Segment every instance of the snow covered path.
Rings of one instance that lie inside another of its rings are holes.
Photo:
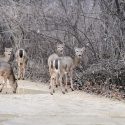
[[[53,95],[49,95],[49,90],[47,85],[41,85],[41,84],[28,81],[19,81],[19,86],[20,88],[25,87],[24,94],[1,94],[0,97],[0,125],[125,125],[125,103],[123,102],[115,101],[108,99],[92,95],[87,94],[83,92],[77,91],[67,93],[64,95],[59,91],[58,91]],[[23,88],[19,90],[23,92]]]

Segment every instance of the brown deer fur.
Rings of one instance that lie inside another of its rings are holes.
[[[56,53],[54,53],[53,54],[49,56],[49,58],[48,58],[48,67],[49,67],[50,78],[53,73],[53,69],[51,68],[51,63],[53,60],[56,60],[59,57],[63,56],[64,53],[64,44],[57,44],[57,50],[56,51],[57,51],[57,54]],[[58,76],[57,79],[55,80],[55,82],[57,86],[57,82],[58,82]],[[49,88],[51,88],[51,82],[50,82],[50,87]],[[51,81],[51,80],[50,80]]]
[[[0,91],[1,93],[5,84],[6,84],[7,87],[7,80],[9,80],[9,83],[12,88],[13,93],[16,93],[17,87],[17,85],[18,87],[17,82],[14,75],[12,68],[9,63],[5,62],[0,62],[0,76],[4,78],[4,83],[2,83],[2,88],[1,86]]]
[[[18,67],[18,79],[24,79],[25,71],[28,59],[27,55],[25,50],[21,48],[22,49],[18,49],[15,55],[16,60]]]
[[[62,79],[64,75],[66,79],[65,91],[66,90],[67,92],[67,81],[68,83],[67,78],[69,74],[70,79],[71,89],[74,90],[72,78],[73,78],[73,69],[78,65],[79,65],[81,59],[83,54],[85,51],[85,47],[81,48],[75,48],[75,56],[73,60],[72,58],[68,56],[60,57],[55,60],[59,60],[58,61],[59,66],[60,65],[58,69],[57,68],[55,72],[52,72],[54,73],[50,76],[53,76],[54,74],[55,78],[56,79],[58,78],[56,78],[57,76],[57,72],[59,75],[59,80],[61,87],[62,92],[64,93],[62,83]],[[54,65],[55,59],[54,61],[53,59],[53,63]],[[54,88],[53,86],[53,90],[54,92]],[[52,94],[52,89],[51,92]]]

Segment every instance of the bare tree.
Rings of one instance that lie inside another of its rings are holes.
[[[85,77],[84,73],[91,69],[91,73],[96,72],[99,65],[112,75],[109,76],[113,79],[114,73],[114,69],[120,71],[111,63],[117,62],[117,64],[122,64],[120,60],[124,60],[125,46],[125,4],[124,0],[62,0],[38,0],[34,1],[20,0],[7,0],[3,1],[0,1],[0,17],[1,15],[0,24],[0,28],[1,52],[3,51],[5,46],[14,48],[14,51],[21,47],[27,50],[27,53],[29,57],[29,61],[26,74],[27,78],[30,78],[34,80],[48,81],[48,75],[47,58],[55,51],[56,43],[65,43],[66,47],[66,55],[72,56],[74,46],[81,47],[79,46],[84,46],[87,48],[86,53],[86,57],[84,56],[79,70],[75,74],[78,82],[79,80],[83,83]],[[106,62],[111,65],[105,68],[105,62]],[[95,67],[95,64],[99,64],[95,69],[91,66]],[[86,67],[84,63],[87,58]],[[78,75],[80,71],[82,75]]]

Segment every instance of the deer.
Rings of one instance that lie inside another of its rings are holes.
[[[57,44],[57,48],[56,48],[57,53],[54,53],[48,57],[48,67],[49,67],[49,73],[50,73],[50,76],[52,75],[53,72],[53,69],[51,68],[51,62],[59,57],[60,57],[64,55],[64,47],[65,46],[64,43],[63,44]],[[55,84],[57,88],[58,85],[57,83],[58,83],[58,76],[57,76],[57,79],[55,79],[56,80],[56,83]],[[49,88],[51,88],[51,84],[50,85]],[[50,82],[51,83],[51,82]]]
[[[50,93],[52,96],[54,92],[55,94],[55,80],[57,85],[58,79],[58,78],[61,78],[57,76],[60,74],[60,68],[61,70],[60,66],[60,62],[57,57],[57,59],[56,59],[51,61],[51,71],[50,84],[51,87],[50,90],[51,88]],[[65,94],[65,91],[64,91],[62,82],[60,82],[61,89],[63,94]],[[60,80],[61,79],[59,79],[59,80]]]
[[[3,89],[5,84],[6,84],[6,90],[7,88],[7,80],[8,80],[13,92],[13,93],[17,93],[16,92],[18,85],[15,77],[14,74],[13,70],[10,64],[6,62],[0,62],[0,77],[3,77],[4,81],[4,83],[1,83],[2,87],[1,86],[0,91],[1,93]]]
[[[13,59],[13,48],[7,48],[5,47],[4,55],[1,55],[0,57],[0,61],[9,62]]]
[[[22,79],[23,80],[24,80],[25,70],[28,60],[27,54],[25,50],[22,48],[21,48],[17,50],[15,56],[18,68],[18,80]]]
[[[75,48],[75,57],[73,59],[69,56],[59,57],[51,62],[51,67],[53,70],[52,74],[51,75],[51,85],[53,86],[50,93],[51,94],[53,94],[55,91],[55,87],[53,85],[53,82],[56,78],[57,80],[57,74],[59,74],[59,80],[61,88],[63,94],[65,94],[65,91],[67,92],[68,90],[68,86],[67,88],[68,82],[68,74],[70,78],[70,86],[72,90],[73,91],[74,91],[73,82],[72,77],[73,79],[73,69],[80,64],[80,61],[84,52],[85,52],[85,47],[79,48],[75,47],[74,50]],[[65,76],[66,79],[65,90],[64,89],[62,83],[62,78]]]

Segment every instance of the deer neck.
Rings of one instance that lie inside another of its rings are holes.
[[[10,60],[10,56],[9,55],[5,55],[4,58],[4,60],[8,62]]]
[[[56,54],[60,57],[63,57],[65,55],[63,54],[58,53]]]
[[[74,58],[74,67],[77,67],[80,63],[80,57],[79,59],[76,55]]]

